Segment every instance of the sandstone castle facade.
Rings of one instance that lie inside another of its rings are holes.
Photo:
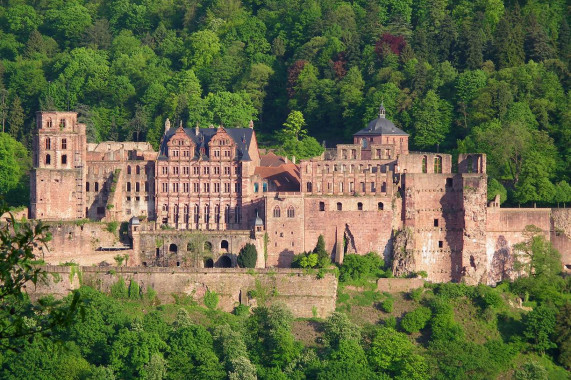
[[[53,263],[72,261],[87,265],[113,262],[113,257],[123,253],[131,265],[155,266],[236,267],[236,255],[247,242],[258,247],[258,267],[288,267],[294,255],[314,248],[319,235],[324,235],[327,248],[333,260],[341,263],[345,254],[375,251],[392,260],[395,275],[426,270],[429,280],[494,283],[512,275],[513,245],[523,239],[522,232],[526,225],[536,224],[563,255],[564,264],[571,264],[571,214],[568,209],[504,209],[497,201],[487,202],[486,156],[482,154],[460,154],[456,163],[446,154],[408,151],[409,136],[385,117],[385,110],[381,106],[378,117],[354,135],[353,144],[341,144],[317,157],[297,163],[258,148],[253,122],[247,128],[186,128],[171,125],[167,118],[158,153],[146,142],[117,142],[87,143],[85,127],[73,112],[38,112],[34,143],[31,182],[30,218],[50,221],[54,238],[48,251],[43,252],[45,261]],[[114,222],[122,226],[119,231],[113,231]]]

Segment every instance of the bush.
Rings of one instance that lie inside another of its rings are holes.
[[[392,298],[386,298],[381,304],[381,309],[385,312],[389,313],[393,311],[394,301],[394,299]]]
[[[129,293],[129,298],[135,300],[141,299],[140,298],[140,289],[139,285],[136,281],[132,280],[131,279],[128,291]]]
[[[204,297],[203,301],[205,306],[208,308],[212,310],[216,308],[219,301],[219,297],[217,293],[209,291],[208,290],[204,296]]]
[[[422,296],[423,292],[423,288],[419,288],[412,290],[409,294],[410,299],[415,301],[418,302],[419,302]]]
[[[385,264],[383,259],[375,252],[371,252],[363,256],[355,254],[352,254],[345,256],[343,264],[340,268],[340,280],[344,282],[351,281],[357,281],[368,278],[378,278],[384,275],[383,269]]]
[[[413,311],[406,314],[401,321],[401,326],[403,330],[410,334],[411,333],[417,332],[424,328],[430,319],[432,315],[431,310],[426,307],[419,307]]]
[[[239,266],[243,268],[255,268],[257,260],[257,250],[255,246],[251,243],[247,243],[240,251],[237,260]]]
[[[119,277],[118,281],[114,284],[111,287],[111,296],[117,299],[124,299],[128,298],[129,292],[127,288],[124,280],[123,277]]]
[[[236,316],[240,316],[249,315],[250,313],[250,307],[244,304],[239,304],[239,305],[235,307],[234,311],[233,311]]]

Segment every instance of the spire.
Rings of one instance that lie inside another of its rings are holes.
[[[164,125],[165,129],[165,134],[167,133],[171,126],[171,124],[169,118],[167,118]]]
[[[385,118],[385,113],[386,111],[384,107],[384,103],[383,101],[379,109],[379,118]]]
[[[183,128],[183,123],[182,118],[179,123],[179,128]]]

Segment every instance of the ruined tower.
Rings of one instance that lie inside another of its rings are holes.
[[[86,159],[86,134],[85,125],[77,123],[77,113],[71,112],[36,112],[36,129],[33,139],[33,167],[30,177],[30,217],[45,220],[55,219],[60,220],[79,219],[85,217],[85,191],[84,186],[86,175],[85,165]]]

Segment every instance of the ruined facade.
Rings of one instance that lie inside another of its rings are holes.
[[[394,261],[395,274],[426,271],[431,281],[457,281],[493,283],[510,275],[511,246],[521,240],[524,226],[519,221],[538,225],[562,253],[566,265],[569,257],[570,216],[567,210],[533,209],[501,209],[497,203],[487,204],[486,156],[482,154],[460,154],[455,165],[450,154],[409,152],[407,135],[385,117],[385,109],[381,107],[378,117],[354,135],[353,144],[341,144],[317,157],[297,163],[258,149],[253,123],[248,128],[194,128],[172,127],[167,119],[158,153],[147,143],[86,143],[85,126],[78,123],[76,113],[38,113],[34,149],[34,169],[31,176],[31,194],[30,217],[58,223],[86,218],[93,221],[129,223],[129,237],[124,229],[117,242],[90,248],[95,252],[129,249],[129,264],[150,266],[236,267],[236,255],[246,243],[254,243],[259,251],[257,267],[289,267],[294,254],[314,249],[319,235],[324,235],[327,249],[334,261],[341,262],[345,254],[375,251]],[[76,252],[78,262],[84,262],[90,251]],[[52,246],[53,255],[66,250],[64,246]]]

